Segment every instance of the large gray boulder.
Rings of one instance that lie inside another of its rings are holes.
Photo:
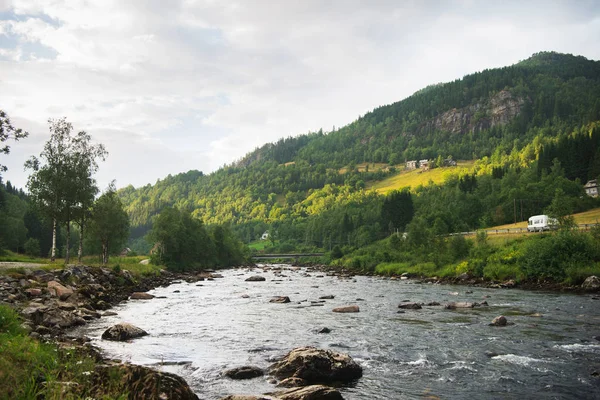
[[[588,290],[595,290],[600,289],[600,279],[596,276],[590,276],[582,283],[582,288]]]
[[[119,323],[106,330],[102,335],[102,339],[116,341],[124,341],[148,335],[148,333],[142,329],[128,323]]]
[[[349,355],[308,346],[294,349],[287,354],[281,361],[273,364],[270,368],[270,373],[279,379],[283,379],[293,377],[302,379],[308,384],[343,382],[349,382],[362,377],[362,367],[353,360]]]

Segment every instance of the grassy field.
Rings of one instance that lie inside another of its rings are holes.
[[[266,240],[259,240],[261,241],[256,241],[249,244],[248,243],[248,247],[252,250],[261,251],[265,250],[264,249],[270,242]]]
[[[592,224],[600,222],[600,207],[595,209],[589,210],[581,213],[573,214],[576,224]],[[488,229],[504,229],[523,228],[527,228],[527,221],[522,221],[520,222],[487,228]]]
[[[426,186],[431,183],[438,184],[443,182],[451,175],[470,172],[474,164],[474,161],[460,161],[456,167],[445,167],[424,171],[418,169],[407,171],[403,171],[380,182],[371,182],[367,183],[367,189],[374,189],[379,193],[384,194],[392,190],[397,190],[408,187],[414,188],[420,185]]]

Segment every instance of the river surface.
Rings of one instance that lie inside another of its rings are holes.
[[[145,365],[151,365],[182,375],[201,399],[217,399],[230,394],[261,394],[277,390],[268,376],[244,381],[234,381],[221,375],[225,369],[245,365],[252,365],[264,368],[293,348],[308,345],[349,353],[363,368],[363,377],[354,384],[340,388],[345,399],[529,399],[600,399],[600,341],[594,338],[600,335],[600,301],[597,296],[531,292],[514,289],[490,289],[473,287],[425,284],[375,277],[340,278],[281,264],[281,273],[271,269],[234,269],[218,271],[225,277],[196,283],[177,283],[150,291],[154,295],[167,297],[148,300],[131,300],[112,309],[118,316],[104,317],[82,328],[80,332],[87,335],[110,357]],[[103,330],[119,322],[129,322],[148,331],[151,335],[125,343],[100,340]],[[447,310],[437,306],[398,313],[398,305],[407,300],[416,302],[487,301],[490,306],[463,310]],[[358,305],[361,312],[349,314],[332,313],[332,308],[344,305]],[[492,318],[502,314],[515,325],[504,327],[489,327]],[[293,302],[285,304],[268,303],[272,296],[289,296]],[[265,276],[265,282],[245,282],[251,275]],[[334,299],[314,304],[323,295],[335,295]],[[329,335],[316,333],[322,327],[331,328]],[[168,365],[177,362],[183,365]]]

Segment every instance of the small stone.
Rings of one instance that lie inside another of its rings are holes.
[[[360,312],[360,310],[358,306],[354,305],[350,306],[346,306],[334,308],[332,311],[338,313],[356,313]]]
[[[271,303],[288,303],[291,301],[289,297],[287,296],[277,296],[268,301]]]
[[[102,339],[116,341],[124,341],[148,335],[148,333],[142,329],[128,323],[120,323],[106,330],[102,335]]]
[[[423,307],[419,304],[414,302],[411,302],[407,303],[403,303],[399,305],[398,304],[398,308],[403,309],[420,309]]]
[[[263,370],[257,367],[251,366],[243,366],[224,371],[224,375],[232,379],[238,380],[242,380],[255,378],[264,375]]]
[[[490,326],[506,326],[507,324],[507,319],[503,316],[497,316],[499,317],[495,317],[490,324]]]
[[[155,296],[151,294],[144,292],[133,292],[130,297],[130,299],[134,299],[145,300],[153,299]]]
[[[327,334],[331,332],[331,329],[327,328],[328,327],[324,327],[322,328],[316,332],[322,334]]]
[[[252,276],[246,279],[245,280],[245,281],[250,282],[266,281],[266,278],[262,276]]]
[[[336,297],[333,295],[327,295],[319,297],[319,299],[325,300],[328,299],[333,299]]]

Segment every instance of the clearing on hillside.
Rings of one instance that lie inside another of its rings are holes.
[[[409,170],[404,170],[397,174],[381,181],[377,182],[371,182],[367,183],[367,189],[373,189],[382,195],[393,190],[399,190],[408,187],[415,188],[420,185],[426,186],[431,182],[435,184],[443,183],[448,177],[452,175],[469,173],[472,171],[475,161],[459,161],[457,166],[451,167],[443,167],[426,170],[417,169]]]

